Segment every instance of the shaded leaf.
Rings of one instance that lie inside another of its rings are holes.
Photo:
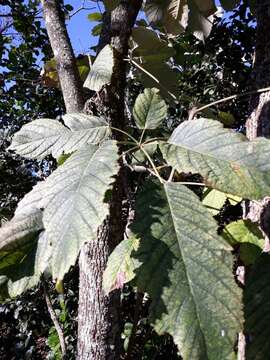
[[[147,88],[158,88],[162,96],[163,97],[170,100],[177,100],[177,96],[179,92],[179,88],[178,83],[177,74],[167,63],[159,62],[148,62],[141,65],[141,66],[145,71],[138,69],[139,74],[139,78],[143,84]]]
[[[135,276],[134,269],[138,267],[138,260],[131,258],[131,253],[137,250],[139,245],[139,240],[135,237],[131,237],[124,240],[115,248],[113,252],[110,256],[108,260],[107,266],[103,276],[103,287],[105,292],[108,293],[116,289],[122,288],[124,284],[132,280]]]
[[[136,218],[132,230],[133,234],[141,239],[139,249],[133,256],[143,264],[136,271],[135,282],[139,289],[151,295],[150,317],[155,329],[159,334],[168,333],[172,335],[184,359],[228,359],[232,357],[237,333],[241,328],[241,293],[234,280],[232,272],[233,260],[230,247],[216,233],[216,224],[211,215],[206,212],[204,207],[194,193],[179,183],[168,183],[164,185],[147,184],[137,200],[136,209]]]
[[[240,246],[240,258],[246,266],[254,263],[261,254],[263,250],[265,241],[264,237],[257,225],[248,220],[238,220],[227,225],[224,229],[222,233],[223,238],[229,243],[233,246],[239,244]]]
[[[71,153],[86,144],[97,144],[109,136],[110,132],[109,126],[105,119],[77,113],[79,114],[68,114],[63,117],[65,124],[69,126],[69,128],[65,127],[58,121],[50,119],[41,119],[35,120],[25,125],[14,135],[11,146],[9,148],[10,150],[14,150],[22,156],[29,158],[43,159],[47,155],[52,154],[56,159],[64,153]]]
[[[164,119],[166,118],[167,114],[167,107],[165,102],[158,93],[158,90],[154,88],[150,89],[145,89],[144,92],[137,97],[133,110],[133,114],[136,124],[139,129],[155,129],[159,127]]]
[[[95,91],[100,91],[103,86],[110,83],[114,64],[113,57],[113,51],[111,46],[107,44],[100,52],[96,58],[94,63],[90,71],[86,80],[85,79],[84,87],[88,88]]]
[[[252,198],[259,199],[269,194],[270,190],[270,164],[268,160],[270,149],[270,143],[268,139],[260,138],[250,142],[242,135],[223,128],[219,122],[207,119],[198,119],[195,121],[186,121],[182,123],[176,128],[168,142],[169,144],[161,145],[161,149],[164,157],[170,165],[174,167],[180,172],[188,172],[199,173],[203,176],[207,186],[217,189],[224,192],[246,198]]]
[[[162,40],[158,37],[157,33],[151,30],[141,26],[138,26],[132,30],[132,38],[137,46],[133,53],[133,57],[137,56],[142,57],[144,61],[154,61],[152,62],[161,61],[166,61],[175,54],[175,50],[171,47],[169,47],[166,41]]]
[[[249,272],[246,281],[244,292],[244,303],[245,325],[245,331],[250,335],[246,350],[246,360],[261,360],[268,359],[270,351],[270,345],[269,341],[270,331],[270,293],[269,289],[270,273],[270,254],[262,254]]]

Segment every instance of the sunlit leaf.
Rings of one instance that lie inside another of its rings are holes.
[[[160,96],[156,87],[151,89],[145,89],[144,92],[137,97],[133,110],[133,114],[136,124],[139,129],[154,129],[158,128],[166,117],[167,113],[167,106],[164,100]]]
[[[242,135],[223,128],[219,122],[207,119],[196,119],[196,121],[186,121],[180,124],[173,133],[169,140],[169,144],[161,145],[161,149],[165,158],[170,165],[174,167],[180,172],[185,172],[200,173],[204,178],[205,182],[208,186],[230,194],[245,198],[258,199],[268,195],[270,191],[270,165],[268,156],[270,152],[270,141],[262,137],[250,142]]]
[[[88,88],[95,91],[100,91],[103,86],[110,83],[114,64],[113,57],[113,51],[111,46],[107,45],[101,50],[96,59],[90,71],[86,80],[85,79],[84,87]]]

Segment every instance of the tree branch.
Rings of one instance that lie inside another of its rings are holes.
[[[62,359],[65,359],[66,357],[66,347],[64,333],[62,328],[59,322],[56,314],[53,308],[53,307],[47,288],[45,281],[43,281],[43,288],[46,302],[49,314],[56,330],[58,335],[61,348],[62,355]]]
[[[76,63],[74,54],[65,24],[64,15],[62,11],[58,0],[41,0],[43,8],[43,14],[47,31],[56,62],[61,87],[67,112],[79,112],[83,110],[84,104],[83,89]]]

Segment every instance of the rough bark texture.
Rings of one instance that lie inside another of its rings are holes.
[[[82,248],[79,260],[80,270],[80,283],[78,321],[78,350],[77,359],[84,360],[92,359],[96,360],[107,359],[119,359],[119,315],[120,293],[116,292],[109,296],[105,296],[102,287],[102,277],[109,254],[123,238],[124,231],[127,218],[125,208],[123,212],[123,204],[126,203],[124,194],[125,172],[123,166],[117,178],[112,193],[110,203],[110,214],[108,218],[100,228],[95,242],[87,244]],[[74,55],[66,29],[63,15],[58,0],[42,0],[44,17],[51,44],[57,63],[57,68],[67,112],[81,111],[92,112],[91,104],[96,103],[101,111],[108,119],[112,126],[123,129],[125,125],[124,100],[126,81],[126,64],[125,59],[128,49],[128,40],[138,13],[142,5],[142,0],[122,0],[117,8],[104,16],[104,26],[100,41],[99,50],[110,42],[114,49],[115,60],[111,85],[94,96],[90,102],[84,103],[82,86],[76,66]],[[114,138],[121,139],[118,133],[114,133]]]
[[[258,89],[266,87],[270,85],[270,35],[269,37],[270,29],[270,0],[256,0],[256,11],[257,27],[256,40],[255,59],[253,73],[253,83],[256,87]],[[256,94],[251,97],[250,106],[251,114],[246,124],[246,129],[247,137],[251,140],[259,136],[270,137],[270,92],[266,92],[261,94]]]
[[[270,11],[270,0],[256,0],[256,8],[257,30],[256,36],[255,59],[253,73],[253,82],[257,89],[267,87],[270,85]],[[246,124],[246,130],[247,136],[251,141],[258,136],[262,136],[270,138],[270,92],[266,92],[259,94],[254,94],[250,100],[250,112],[251,114]],[[260,202],[249,202],[245,204],[244,217],[249,219],[254,222],[258,222],[265,236],[265,251],[269,251],[270,225],[269,221],[270,209],[270,198],[266,198]]]
[[[105,296],[102,287],[102,277],[109,254],[119,242],[123,239],[126,222],[126,213],[123,208],[125,198],[124,183],[126,182],[124,169],[122,169],[115,182],[110,203],[110,216],[100,228],[96,243],[86,244],[80,253],[80,284],[78,330],[78,352],[77,359],[84,360],[118,359],[120,351],[119,316],[120,294],[118,290],[109,296]],[[113,127],[124,129],[125,125],[124,101],[126,81],[126,63],[124,59],[127,54],[129,37],[139,10],[142,4],[142,0],[128,0],[120,2],[119,6],[110,14],[106,14],[105,28],[103,30],[99,48],[101,49],[109,40],[114,49],[114,68],[110,86],[105,88],[91,100],[85,110],[91,112],[97,109],[103,112]],[[115,132],[114,137],[119,140],[123,137]],[[94,110],[90,108],[93,103],[97,105]]]
[[[59,0],[41,0],[43,8],[43,14],[48,35],[57,65],[57,70],[66,108],[66,112],[78,112],[83,110],[84,104],[84,100],[81,81],[80,80],[79,73],[76,64],[74,54],[66,28],[65,23],[64,15],[61,9]]]
[[[257,22],[254,69],[253,70],[253,83],[258,89],[270,86],[270,21],[270,0],[257,0],[255,13]],[[259,136],[270,138],[270,92],[266,92],[259,94],[254,94],[250,100],[250,116],[246,123],[246,134],[250,141]],[[243,208],[243,215],[244,219],[249,219],[253,222],[257,222],[259,225],[265,237],[265,242],[264,251],[269,251],[270,249],[269,243],[270,235],[270,198],[266,198],[259,202],[245,201]],[[238,348],[238,360],[246,360],[246,338],[242,332],[239,337]]]

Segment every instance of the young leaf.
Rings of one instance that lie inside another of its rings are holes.
[[[102,21],[102,14],[98,12],[93,13],[88,14],[88,16],[87,17],[89,21],[94,22],[98,22]]]
[[[106,141],[99,147],[92,145],[87,145],[70,156],[63,165],[58,168],[46,181],[46,205],[43,218],[44,224],[49,240],[52,244],[52,268],[53,278],[62,279],[65,274],[75,262],[81,247],[85,242],[95,241],[97,235],[97,230],[108,214],[109,210],[108,204],[104,202],[105,193],[110,189],[113,181],[113,176],[117,174],[118,170],[118,151],[116,142],[112,141]]]
[[[116,289],[122,288],[125,283],[131,281],[135,276],[134,269],[139,266],[137,259],[131,258],[131,253],[137,250],[139,245],[139,240],[135,237],[131,237],[124,240],[115,248],[113,252],[110,256],[107,265],[106,269],[103,276],[103,287],[105,292],[108,293]]]
[[[223,128],[222,124],[216,121],[207,119],[198,119],[195,121],[185,121],[178,126],[173,133],[167,144],[160,146],[164,157],[170,165],[174,167],[180,172],[187,172],[200,173],[208,186],[230,194],[236,195],[245,198],[250,198],[259,199],[269,194],[270,190],[270,165],[268,159],[270,148],[270,143],[268,139],[260,138],[250,142],[242,135]]]
[[[166,117],[167,113],[167,107],[165,102],[160,96],[156,87],[151,89],[145,89],[143,94],[140,94],[137,98],[134,105],[133,114],[136,124],[139,129],[154,129],[158,128]]]
[[[222,233],[223,238],[229,243],[233,246],[239,244],[240,246],[240,258],[245,265],[253,264],[262,253],[265,241],[264,237],[257,225],[247,220],[238,220],[227,225]]]
[[[232,272],[233,264],[231,249],[222,238],[216,235],[216,224],[213,218],[205,209],[194,193],[179,183],[168,183],[164,185],[147,184],[137,200],[136,211],[137,216],[132,227],[133,234],[141,239],[139,248],[133,257],[142,263],[136,272],[135,282],[139,289],[150,294],[151,298],[150,317],[155,329],[159,334],[168,333],[172,335],[184,359],[227,359],[232,358],[237,333],[241,328],[242,317],[241,308],[241,292],[234,280]]]
[[[245,332],[252,336],[249,336],[250,340],[247,345],[246,352],[246,360],[261,360],[269,358],[270,348],[269,335],[270,337],[270,292],[269,288],[270,274],[270,254],[262,254],[251,270],[248,274],[245,286],[244,295]]]
[[[113,50],[110,45],[106,45],[100,52],[97,57],[90,71],[86,80],[85,79],[84,87],[88,88],[95,91],[100,91],[103,86],[110,83],[114,64],[113,57]]]
[[[56,159],[64,153],[71,153],[86,144],[97,144],[109,136],[110,132],[109,126],[105,119],[77,113],[79,114],[68,114],[63,117],[66,125],[70,128],[66,127],[56,120],[48,119],[41,119],[35,120],[25,125],[14,135],[12,143],[9,149],[14,150],[19,154],[27,158],[42,159],[51,153]]]

